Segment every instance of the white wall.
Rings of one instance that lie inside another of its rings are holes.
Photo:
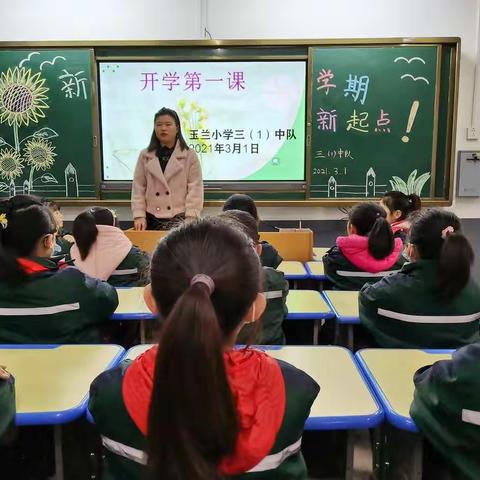
[[[479,0],[296,0],[179,0],[173,1],[155,0],[38,0],[0,0],[0,41],[84,40],[195,39],[203,38],[201,6],[206,4],[206,26],[214,39],[278,38],[338,38],[459,36],[462,40],[462,48],[457,135],[457,150],[480,150],[480,141],[466,141],[466,129],[471,120],[474,73],[477,52],[479,23]],[[264,219],[315,219],[340,218],[341,214],[335,208],[265,208],[260,212]],[[480,217],[480,199],[456,199],[453,209],[462,217]],[[64,209],[68,219],[75,214],[78,209]],[[129,218],[128,209],[120,209],[121,218]],[[480,126],[480,117],[476,111],[475,120]],[[480,84],[476,90],[480,97]]]

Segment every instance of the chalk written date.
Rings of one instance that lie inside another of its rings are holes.
[[[330,176],[337,176],[346,175],[348,170],[347,167],[330,167],[320,168],[314,167],[313,170],[313,175]]]

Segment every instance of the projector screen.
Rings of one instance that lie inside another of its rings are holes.
[[[99,73],[103,168],[103,181],[120,181],[131,180],[140,150],[147,147],[153,130],[154,113],[164,106],[176,110],[181,119],[183,135],[188,145],[197,152],[205,181],[302,181],[305,177],[305,111],[306,63],[302,61],[251,61],[237,62],[212,61],[208,62],[99,62]]]

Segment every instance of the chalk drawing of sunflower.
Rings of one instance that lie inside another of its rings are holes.
[[[33,138],[26,143],[24,150],[24,157],[28,164],[36,170],[47,170],[53,165],[56,154],[54,151],[55,147],[47,140],[39,138]]]
[[[21,158],[19,154],[13,149],[2,149],[0,152],[0,176],[4,179],[13,180],[21,175],[23,171],[23,163]]]
[[[39,118],[45,118],[44,110],[49,108],[45,100],[49,100],[45,93],[50,89],[44,86],[46,80],[40,76],[40,72],[33,74],[30,69],[16,67],[12,69],[10,67],[5,74],[3,71],[0,76],[0,123],[7,122],[9,126],[15,126],[19,127],[23,125],[28,126],[30,122],[37,123]]]

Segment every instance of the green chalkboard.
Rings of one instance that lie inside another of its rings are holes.
[[[310,49],[311,69],[311,129],[310,198],[354,198],[377,197],[386,191],[394,189],[429,197],[434,196],[438,119],[438,98],[440,90],[440,46],[421,45],[417,46],[397,46],[319,47]]]
[[[94,197],[96,193],[95,178],[93,164],[93,116],[91,56],[89,49],[61,49],[50,50],[0,49],[0,196],[4,197],[21,193],[30,193],[49,198],[67,198]]]

